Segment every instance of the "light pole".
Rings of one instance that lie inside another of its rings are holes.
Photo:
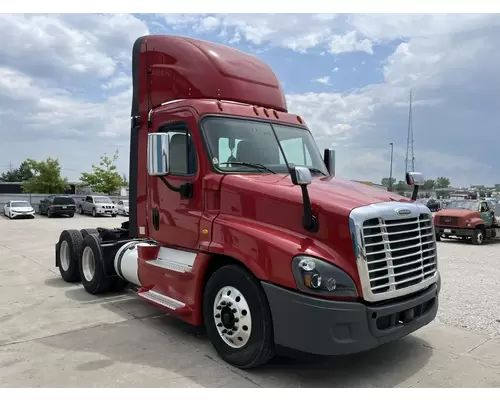
[[[389,191],[392,191],[393,182],[392,179],[393,159],[393,143],[391,142],[390,144],[391,148],[390,165],[390,175],[389,180],[390,178],[389,187]]]

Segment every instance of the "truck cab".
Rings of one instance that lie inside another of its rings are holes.
[[[486,239],[496,238],[500,237],[500,227],[495,217],[495,211],[487,201],[481,200],[468,199],[466,200],[458,200],[450,202],[447,207],[434,215],[434,222],[437,240],[444,238],[457,237],[464,240],[469,239],[476,245],[482,245]]]
[[[363,351],[400,338],[428,324],[437,314],[440,277],[432,213],[426,206],[390,192],[335,176],[335,151],[326,148],[322,154],[302,117],[289,113],[283,91],[272,69],[255,57],[222,45],[182,37],[154,35],[137,39],[132,52],[133,80],[131,127],[129,221],[114,230],[63,231],[56,247],[56,263],[64,280],[81,282],[89,293],[97,294],[133,285],[141,299],[193,325],[205,325],[211,342],[222,359],[240,368],[253,368],[270,360],[278,347],[319,355],[348,354]],[[414,197],[424,180],[420,173],[407,173],[407,183],[415,186]]]

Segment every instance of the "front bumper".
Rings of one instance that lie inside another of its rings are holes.
[[[99,215],[116,215],[118,213],[116,209],[96,209],[96,214]]]
[[[33,212],[27,212],[23,213],[17,212],[11,212],[11,214],[10,214],[12,218],[34,218],[35,216],[35,211],[31,211]]]
[[[471,228],[467,228],[447,227],[439,227],[435,226],[435,229],[436,235],[442,236],[440,235],[459,236],[472,236],[475,229]]]
[[[438,308],[438,299],[441,283],[440,276],[437,282],[421,292],[398,302],[374,306],[353,302],[332,301],[315,298],[273,285],[266,282],[262,282],[271,310],[273,322],[275,343],[281,346],[307,353],[319,355],[338,355],[356,353],[377,347],[382,344],[399,339],[417,330],[431,322],[436,316]]]

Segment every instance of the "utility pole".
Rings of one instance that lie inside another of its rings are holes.
[[[390,165],[390,175],[389,180],[390,178],[389,187],[389,191],[392,191],[393,185],[392,170],[393,172],[393,143],[391,142],[390,144],[391,148]]]

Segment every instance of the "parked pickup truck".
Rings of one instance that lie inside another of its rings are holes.
[[[446,208],[438,212],[434,216],[434,221],[436,236],[438,241],[442,238],[457,237],[461,239],[471,239],[473,244],[478,245],[483,244],[485,239],[496,238],[500,238],[500,227],[495,217],[495,212],[487,202],[483,200],[477,200],[469,199],[467,200],[461,200],[450,202]]]
[[[87,196],[79,202],[78,209],[80,214],[85,214],[91,213],[93,217],[101,215],[111,215],[112,217],[116,217],[118,211],[116,205],[112,202],[110,198],[105,196]]]

